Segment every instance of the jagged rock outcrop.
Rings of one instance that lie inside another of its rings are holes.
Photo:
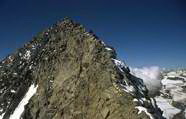
[[[0,64],[0,115],[3,115],[3,119],[8,119],[12,114],[32,84],[37,85],[37,93],[31,98],[26,106],[24,111],[21,115],[23,119],[148,119],[152,117],[159,119],[163,118],[160,111],[148,96],[148,92],[142,81],[136,77],[132,76],[129,71],[125,66],[120,66],[116,60],[116,54],[114,49],[105,45],[97,36],[90,32],[87,32],[83,26],[68,19],[66,19],[61,22],[59,22],[43,32],[38,34],[35,38],[15,53],[4,59]],[[147,114],[143,112],[138,115],[138,110],[143,107],[147,110]]]

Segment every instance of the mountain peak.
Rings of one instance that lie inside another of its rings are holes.
[[[142,80],[130,74],[130,70],[124,64],[116,59],[116,53],[114,49],[108,46],[102,41],[92,32],[87,32],[83,26],[69,19],[65,18],[63,21],[56,24],[35,36],[33,39],[22,48],[18,49],[17,52],[4,59],[0,64],[0,114],[3,119],[12,118],[17,119],[21,117],[24,119],[59,119],[63,118],[90,119],[94,118],[99,119],[117,119],[130,118],[134,119],[163,118],[160,111],[147,94],[148,92]],[[24,105],[23,104],[26,97],[30,97]],[[33,89],[35,93],[28,93]],[[15,112],[21,112],[18,114]],[[18,115],[15,117],[12,115]]]

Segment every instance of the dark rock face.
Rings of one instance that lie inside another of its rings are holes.
[[[0,104],[1,114],[5,113],[4,119],[8,119],[20,102],[31,84],[38,85],[37,93],[33,96],[29,102],[25,107],[24,113],[22,115],[22,119],[148,119],[149,117],[144,113],[138,114],[138,110],[135,108],[136,104],[133,100],[133,96],[125,92],[118,92],[114,85],[119,79],[128,80],[128,73],[120,72],[112,59],[116,59],[116,54],[114,50],[110,50],[106,49],[107,46],[92,33],[87,32],[82,26],[68,19],[56,24],[50,28],[34,37],[33,40],[20,49],[14,54],[6,58],[0,64]]]

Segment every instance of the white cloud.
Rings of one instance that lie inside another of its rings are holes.
[[[152,67],[134,68],[131,68],[131,73],[135,76],[142,79],[144,82],[144,83],[149,91],[149,93],[152,97],[153,96],[160,90],[162,85],[161,82],[161,75],[160,68],[156,66],[152,66]]]

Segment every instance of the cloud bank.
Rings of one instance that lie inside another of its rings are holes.
[[[161,82],[161,75],[160,68],[156,66],[152,66],[152,67],[135,68],[131,68],[131,73],[135,76],[142,79],[144,82],[144,83],[149,91],[149,95],[151,96],[155,96],[159,91],[160,90],[162,85]]]

